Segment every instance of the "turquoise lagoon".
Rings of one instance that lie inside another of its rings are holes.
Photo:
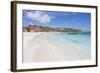
[[[89,32],[82,32],[74,34],[72,34],[65,32],[42,32],[45,33],[45,36],[48,37],[46,40],[50,41],[48,42],[55,46],[59,49],[61,49],[63,52],[64,50],[64,52],[66,56],[67,60],[86,60],[91,59],[91,33]]]

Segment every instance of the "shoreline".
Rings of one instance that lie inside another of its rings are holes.
[[[63,44],[62,42],[61,46],[59,43],[61,42],[51,42],[54,38],[52,39],[51,37],[48,41],[48,37],[47,32],[45,33],[46,32],[42,32],[26,33],[24,31],[24,37],[23,41],[24,39],[23,47],[24,45],[23,49],[24,48],[23,52],[24,56],[23,57],[23,61],[27,63],[34,62],[41,62],[56,61],[62,61],[73,60],[78,59],[82,60],[80,59],[85,59],[85,57],[83,53],[82,55],[79,49],[78,50],[76,45],[76,48],[77,49],[73,49],[69,48],[70,44],[69,42]],[[79,44],[77,43],[76,43],[74,44]],[[70,45],[75,45],[73,44],[72,44]],[[57,37],[56,38],[59,40]],[[74,48],[73,46],[72,48]]]

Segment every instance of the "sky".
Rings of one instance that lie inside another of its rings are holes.
[[[54,11],[43,11],[29,10],[23,10],[22,15],[23,13],[22,19],[22,23],[24,27],[31,25],[46,26],[56,28],[69,28],[80,29],[84,31],[90,31],[91,23],[91,13],[84,13],[80,12],[82,13],[76,12],[68,12]]]

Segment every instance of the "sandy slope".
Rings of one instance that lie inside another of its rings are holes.
[[[54,46],[49,42],[48,41],[46,37],[45,39],[45,35],[40,35],[43,33],[36,33],[32,34],[32,33],[29,34],[25,33],[24,36],[25,34],[24,39],[23,44],[24,42],[23,46],[24,50],[23,54],[24,52],[23,58],[24,56],[23,60],[24,58],[24,62],[41,62],[50,61],[65,60],[64,53]]]

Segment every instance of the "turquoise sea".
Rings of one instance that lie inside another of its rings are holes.
[[[89,32],[82,32],[73,34],[65,32],[46,32],[46,35],[44,35],[48,37],[48,39],[47,40],[53,45],[61,49],[65,52],[68,53],[68,54],[70,57],[73,56],[75,57],[72,57],[72,61],[74,58],[74,60],[89,59],[91,58],[91,33]]]

